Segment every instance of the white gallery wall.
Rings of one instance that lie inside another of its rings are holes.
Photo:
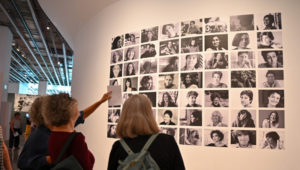
[[[110,59],[111,53],[111,42],[113,37],[130,32],[138,31],[155,26],[159,26],[169,23],[208,17],[217,17],[247,14],[256,14],[274,12],[281,12],[282,16],[282,30],[284,58],[285,100],[285,150],[271,150],[199,147],[184,145],[179,145],[185,164],[187,170],[196,170],[200,169],[209,170],[219,169],[242,170],[265,170],[269,169],[276,170],[299,170],[300,137],[299,132],[300,126],[299,122],[300,116],[298,109],[299,103],[299,89],[300,82],[298,74],[300,71],[299,67],[300,61],[298,43],[300,23],[299,22],[300,13],[299,11],[300,1],[294,0],[267,0],[263,1],[259,0],[217,0],[213,1],[193,0],[120,0],[99,11],[95,16],[89,18],[84,25],[80,25],[80,31],[76,33],[72,43],[75,53],[72,86],[72,95],[79,100],[79,109],[83,109],[97,100],[105,93],[109,82]],[[115,140],[107,137],[107,103],[105,103],[91,116],[87,119],[84,125],[80,125],[77,130],[82,132],[86,137],[86,141],[96,160],[94,168],[96,170],[106,169],[111,147]],[[78,10],[79,14],[86,12]]]

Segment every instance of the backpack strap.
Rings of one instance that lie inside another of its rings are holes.
[[[68,138],[59,154],[57,159],[55,163],[55,165],[59,163],[63,157],[68,148],[75,136],[76,136],[77,132],[72,132],[70,136]]]
[[[144,146],[141,151],[147,151],[150,146],[154,140],[155,140],[158,135],[158,132],[157,134],[153,134],[148,140]]]
[[[122,146],[129,156],[130,155],[134,154],[134,153],[129,147],[123,139],[121,139],[119,140]]]

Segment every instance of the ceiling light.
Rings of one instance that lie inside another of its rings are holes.
[[[17,51],[20,51],[19,47],[18,49],[17,47]]]
[[[48,30],[50,30],[50,27],[48,26],[45,28]]]

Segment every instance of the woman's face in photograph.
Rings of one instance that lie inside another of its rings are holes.
[[[169,102],[169,99],[167,94],[164,94],[163,97],[164,102],[167,103]]]
[[[271,45],[272,41],[270,37],[267,35],[262,35],[261,40],[262,42],[260,43],[267,46]]]
[[[171,120],[171,116],[170,118],[169,114],[164,114],[164,121],[165,123],[169,123]]]
[[[116,134],[116,126],[111,126],[110,131],[111,136],[112,135]]]
[[[189,55],[186,60],[188,68],[189,67],[193,67],[194,68],[197,63],[197,55]]]
[[[168,41],[168,45],[167,45],[170,49],[172,46],[172,42],[170,41]]]
[[[278,63],[277,59],[278,60],[277,56],[275,52],[271,52],[267,53],[267,61],[268,65],[273,67],[277,67],[277,61]]]
[[[191,44],[193,47],[196,43],[196,40],[191,40]]]
[[[153,81],[152,79],[149,79],[145,85],[146,89],[151,90],[152,89]]]
[[[196,102],[196,98],[198,98],[194,95],[190,95],[188,98],[188,102],[190,105],[194,105]]]
[[[279,102],[281,97],[280,94],[279,94],[275,92],[276,93],[272,93],[268,98],[268,103],[270,107],[276,107]]]
[[[249,143],[250,139],[249,135],[243,134],[238,134],[237,139],[238,137],[238,141],[240,145],[240,146],[244,146],[247,147]]]
[[[220,98],[219,97],[215,97],[213,100],[213,105],[217,106],[218,105],[220,104]]]
[[[277,118],[277,117],[276,113],[273,112],[270,116],[270,120],[271,122],[275,122]]]
[[[169,25],[168,25],[164,28],[167,30],[165,30],[167,35],[168,35],[169,38],[174,37],[176,34],[173,26]]]
[[[220,141],[220,138],[218,134],[217,133],[213,133],[212,135],[212,139],[215,143]]]
[[[191,113],[190,118],[191,123],[195,122],[195,118],[193,114],[192,115]]]
[[[113,81],[113,85],[112,83],[113,86],[118,86],[118,81],[117,80]]]
[[[248,74],[245,72],[241,72],[241,79],[245,80],[248,79]]]
[[[133,60],[135,55],[135,54],[134,50],[130,50],[128,53],[128,60]]]
[[[185,79],[186,83],[191,83],[191,76],[190,75],[186,75]]]
[[[219,85],[220,83],[221,78],[219,74],[213,74],[212,79],[213,84],[215,85]]]
[[[114,61],[117,62],[119,61],[120,57],[120,56],[116,51],[114,54]]]
[[[128,65],[128,72],[131,74],[133,71],[133,64],[131,63],[129,64]]]
[[[248,53],[241,53],[238,57],[238,63],[243,64],[246,62],[244,61],[248,59]]]
[[[152,31],[148,31],[147,34],[148,40],[152,40],[153,34],[153,32]]]
[[[220,43],[220,39],[216,36],[212,38],[212,45],[215,47],[219,47]]]
[[[216,57],[217,61],[222,61],[222,59],[223,57],[221,53],[217,53]]]
[[[247,48],[247,46],[249,42],[249,38],[247,34],[243,34],[241,37],[238,48],[243,49]]]
[[[118,77],[120,70],[120,66],[119,65],[115,65],[113,68],[113,71],[114,77]]]
[[[248,107],[251,103],[249,96],[245,94],[244,94],[240,96],[241,102],[241,103],[244,107]]]
[[[125,84],[126,84],[126,87],[130,87],[131,85],[130,81],[127,80]]]
[[[244,120],[245,119],[247,115],[246,112],[241,112],[239,116],[239,120]]]
[[[213,114],[211,118],[212,122],[215,124],[219,123],[220,121],[220,119],[218,115],[214,114]]]

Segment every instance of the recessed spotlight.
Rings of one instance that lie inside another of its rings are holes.
[[[50,27],[48,26],[45,28],[48,30],[50,30]]]

